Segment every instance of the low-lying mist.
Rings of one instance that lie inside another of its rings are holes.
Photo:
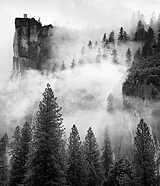
[[[22,125],[27,120],[31,122],[38,108],[38,104],[46,87],[47,83],[50,83],[58,100],[59,105],[62,106],[62,110],[64,121],[64,126],[66,130],[67,137],[73,124],[76,124],[83,139],[89,126],[93,127],[98,140],[99,144],[103,143],[104,136],[107,130],[111,139],[113,147],[117,149],[120,144],[123,143],[125,147],[132,143],[135,128],[141,117],[144,117],[150,124],[153,119],[150,116],[152,109],[141,102],[133,99],[133,104],[135,108],[131,111],[124,109],[122,91],[122,85],[127,75],[127,71],[128,67],[125,61],[125,54],[129,46],[131,48],[133,53],[138,46],[131,42],[120,46],[110,46],[103,57],[104,51],[99,40],[99,44],[91,49],[87,47],[88,42],[87,37],[79,37],[75,34],[69,35],[67,31],[65,34],[59,32],[54,35],[55,39],[54,42],[59,44],[56,46],[58,47],[56,59],[60,66],[63,60],[67,68],[63,71],[59,70],[54,73],[43,74],[37,71],[31,70],[27,71],[22,77],[11,79],[1,85],[0,94],[0,105],[1,133],[7,130],[11,136],[16,125]],[[118,50],[118,64],[114,64],[112,58],[112,51],[114,47]],[[107,108],[109,103],[107,99],[111,94],[113,98],[112,103],[113,110],[109,111]],[[74,57],[75,63],[75,67],[71,69],[70,64]],[[85,52],[81,55],[81,48],[85,45]],[[99,55],[99,59],[97,63],[96,59],[96,55]],[[83,60],[83,64],[79,64],[79,60]],[[125,153],[123,147],[121,147],[123,152]]]

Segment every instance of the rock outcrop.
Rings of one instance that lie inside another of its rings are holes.
[[[24,15],[24,18],[16,18],[15,21],[15,32],[13,48],[14,52],[13,63],[13,74],[19,74],[17,73],[23,74],[26,70],[30,69],[43,70],[53,70],[51,69],[50,68],[50,64],[54,62],[52,54],[52,43],[53,29],[54,29],[52,25],[42,26],[42,25],[39,19],[38,22],[36,19],[32,18],[27,18],[27,15]]]

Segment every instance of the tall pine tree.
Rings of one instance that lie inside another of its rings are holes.
[[[69,140],[68,153],[69,158],[68,161],[68,171],[67,169],[69,185],[74,186],[80,186],[85,185],[85,170],[82,157],[82,148],[80,138],[77,127],[74,125],[73,124],[72,130],[70,134]]]
[[[20,184],[19,179],[19,175],[21,174],[20,169],[21,166],[19,162],[20,154],[20,145],[21,133],[20,128],[18,125],[15,129],[13,137],[12,137],[13,139],[10,145],[10,150],[11,148],[10,153],[11,157],[10,162],[11,170],[10,168],[9,182],[9,186],[18,186]]]
[[[21,130],[21,132],[19,127],[16,128],[14,136],[14,139],[11,146],[11,165],[10,176],[9,185],[11,186],[15,185],[16,186],[23,184],[24,182],[25,175],[27,170],[26,166],[26,162],[28,161],[29,148],[29,144],[31,140],[31,128],[29,123],[27,122],[26,121],[22,128]]]
[[[6,133],[0,140],[0,186],[7,186],[8,184],[8,170],[7,155],[7,151],[8,141],[8,137]]]
[[[102,171],[102,169],[100,159],[100,152],[98,148],[97,141],[96,143],[96,138],[93,132],[91,127],[90,127],[87,132],[87,134],[85,138],[84,148],[85,152],[85,157],[87,165],[87,178],[88,176],[87,182],[87,186],[95,186],[100,185],[103,180]]]
[[[36,116],[33,129],[33,138],[31,144],[31,150],[29,156],[28,169],[28,173],[26,177],[26,185],[31,186],[29,185],[36,186],[42,185],[45,186],[61,186],[65,185],[66,180],[65,179],[65,174],[63,168],[64,168],[62,154],[62,149],[64,141],[63,140],[63,135],[64,129],[62,123],[62,118],[61,109],[58,105],[57,100],[49,84],[48,83],[46,88],[43,94],[43,100],[39,104],[39,110]]]
[[[155,154],[155,143],[150,129],[148,125],[141,119],[141,120],[137,127],[136,135],[134,140],[135,146],[135,151],[134,158],[136,171],[136,175],[137,179],[136,180],[138,185],[145,186],[155,186],[156,184],[156,173]]]
[[[113,163],[113,156],[112,152],[111,143],[107,132],[105,136],[104,145],[102,151],[102,163],[104,171],[105,178],[107,179],[109,171],[110,168]]]

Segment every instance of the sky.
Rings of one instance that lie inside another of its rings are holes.
[[[26,0],[0,0],[0,22],[1,26],[0,33],[0,81],[8,77],[9,73],[12,68],[12,60],[13,52],[12,45],[13,47],[14,27],[14,21],[15,17],[22,17],[24,13],[28,13],[28,17],[35,17],[37,20],[40,16],[42,24],[51,24],[60,26],[64,26],[69,28],[80,29],[87,29],[92,30],[96,28],[104,27],[110,29],[111,29],[120,25],[127,25],[133,12],[137,12],[139,10],[143,13],[147,19],[151,16],[154,10],[158,16],[160,8],[160,0],[97,0]]]

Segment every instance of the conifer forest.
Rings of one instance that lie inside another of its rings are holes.
[[[0,167],[0,186],[160,186],[160,0],[115,0],[111,1],[105,0],[27,0],[15,0],[9,1],[1,0],[0,5],[0,20],[1,24],[0,35]]]

